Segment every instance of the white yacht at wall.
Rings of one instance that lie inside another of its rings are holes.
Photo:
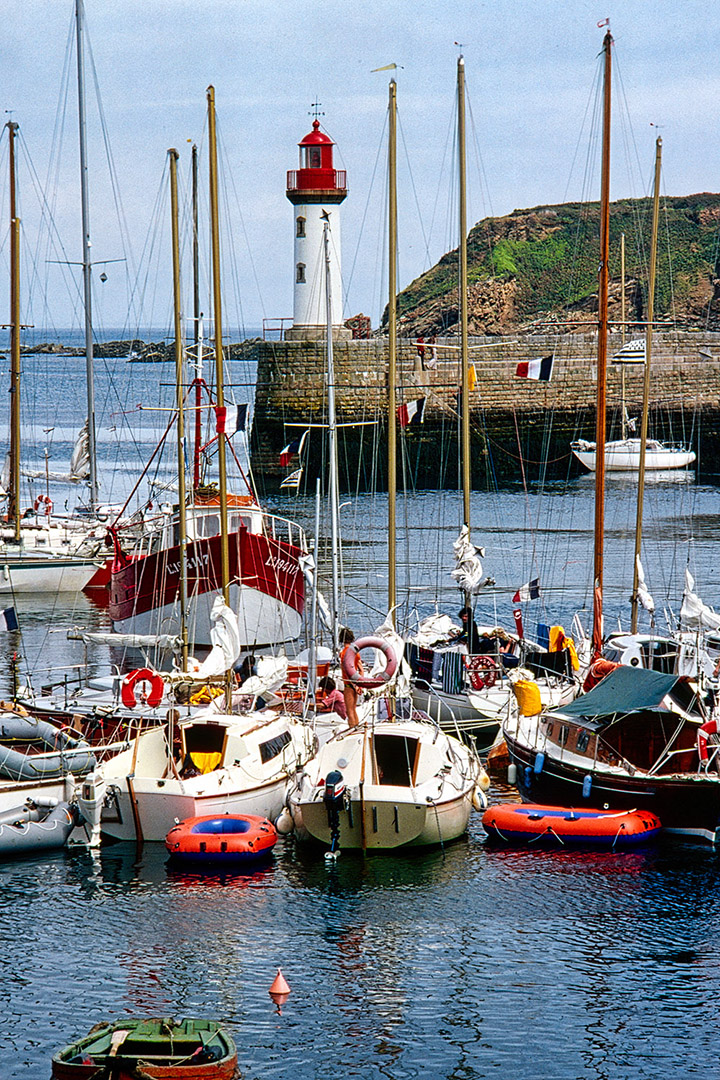
[[[696,460],[696,453],[680,445],[669,444],[653,439],[646,440],[645,470],[673,470],[686,468]],[[637,438],[626,438],[605,443],[605,470],[610,471],[638,471],[640,462],[641,440]],[[596,462],[596,443],[578,439],[571,443],[571,449],[575,457],[590,471],[594,471]]]

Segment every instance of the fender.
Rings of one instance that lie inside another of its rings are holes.
[[[164,681],[160,675],[148,668],[134,669],[123,678],[121,689],[121,696],[123,704],[132,710],[139,701],[143,704],[152,707],[159,705],[162,699],[164,691]],[[135,690],[139,683],[139,698]]]
[[[398,662],[392,646],[384,639],[377,637],[362,638],[346,647],[342,662],[342,674],[345,681],[361,689],[372,689],[388,683],[397,670]],[[359,652],[366,648],[374,648],[382,652],[386,660],[386,666],[384,670],[374,675],[367,675],[359,673],[355,667],[357,657]]]

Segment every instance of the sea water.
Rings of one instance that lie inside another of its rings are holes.
[[[717,1073],[720,978],[716,941],[720,902],[720,862],[712,850],[667,840],[633,853],[506,851],[489,846],[476,813],[467,836],[443,849],[394,855],[346,853],[329,866],[318,850],[281,838],[268,865],[250,874],[195,875],[169,868],[162,845],[119,845],[0,865],[2,979],[0,983],[0,1077],[48,1080],[51,1054],[101,1020],[125,1016],[211,1016],[226,1024],[238,1043],[241,1072],[245,1078],[337,1077],[462,1080],[484,1077],[613,1080]],[[473,540],[485,548],[484,571],[496,581],[479,595],[477,622],[513,626],[512,591],[538,576],[543,596],[521,608],[528,633],[541,621],[589,626],[591,608],[593,480],[580,476],[545,490],[514,487],[472,494]],[[643,561],[662,628],[678,614],[686,564],[706,602],[719,606],[717,489],[684,476],[650,481],[646,493]],[[101,476],[108,499],[126,498],[165,425],[174,388],[174,373],[168,365],[138,365],[115,360],[98,364]],[[461,600],[449,576],[462,505],[455,492],[416,492],[400,499],[398,519],[398,617],[408,624],[437,609],[455,616]],[[341,511],[343,619],[359,633],[372,632],[387,609],[387,495],[345,492]],[[83,647],[66,639],[68,626],[106,627],[107,616],[83,598],[16,598],[21,634],[0,634],[0,686],[6,695],[13,654],[32,678],[41,681],[85,660]],[[35,357],[24,360],[25,380],[32,389],[23,433],[31,457],[41,461],[48,444],[54,465],[85,418],[83,360]],[[627,625],[632,581],[636,484],[630,477],[608,479],[605,584],[606,629]],[[268,507],[314,529],[314,497],[272,495]],[[267,994],[279,966],[292,989],[280,1013]],[[236,401],[251,400],[252,372],[231,364]],[[94,646],[87,656],[97,672],[127,659]],[[511,799],[515,793],[498,778],[490,799]],[[329,592],[327,549],[320,546],[322,585]],[[157,475],[170,484],[170,462]]]

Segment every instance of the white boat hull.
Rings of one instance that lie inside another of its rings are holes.
[[[100,563],[84,559],[43,557],[34,555],[22,556],[0,555],[0,597],[10,597],[19,593],[46,593],[52,595],[59,592],[73,593],[81,591],[94,575]]]
[[[669,471],[685,468],[696,460],[696,454],[684,448],[664,446],[659,443],[655,446],[647,445],[645,457],[645,469]],[[606,443],[605,448],[605,471],[638,471],[640,462],[640,439],[632,439]],[[589,471],[594,471],[596,464],[596,444],[588,443],[581,446],[572,445],[572,453]]]

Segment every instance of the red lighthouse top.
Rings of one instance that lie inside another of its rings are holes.
[[[346,195],[346,172],[342,170],[335,170],[333,166],[333,141],[326,135],[320,131],[320,123],[317,118],[313,121],[312,130],[298,145],[300,150],[299,169],[288,171],[287,178],[287,196],[293,202],[307,201],[307,196],[321,196],[326,201],[342,201]]]

